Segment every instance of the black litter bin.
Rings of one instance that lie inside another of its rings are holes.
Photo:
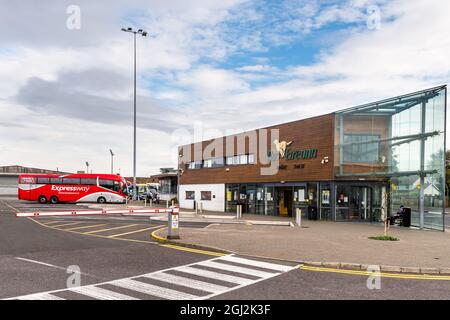
[[[308,220],[317,220],[318,215],[317,214],[317,207],[313,206],[308,206],[308,215],[307,213]]]
[[[402,217],[402,221],[401,226],[406,227],[410,227],[411,225],[411,208],[407,208],[405,207],[403,208]]]

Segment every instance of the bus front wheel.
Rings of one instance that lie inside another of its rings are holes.
[[[47,203],[47,200],[45,196],[41,195],[40,197],[39,195],[38,201],[40,204],[44,204]]]
[[[97,202],[102,204],[105,203],[106,203],[106,199],[103,197],[99,197],[97,201]]]
[[[50,203],[53,204],[57,204],[59,202],[57,197],[56,196],[52,196],[50,199]]]

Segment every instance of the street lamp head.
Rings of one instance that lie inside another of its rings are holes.
[[[128,26],[127,31],[132,31],[132,29],[133,28],[129,27]]]
[[[114,156],[114,154],[112,150],[110,149],[109,149],[111,156]]]
[[[147,32],[144,31],[142,34],[142,36],[147,36]]]
[[[143,32],[143,29],[138,29],[138,32],[141,33]]]

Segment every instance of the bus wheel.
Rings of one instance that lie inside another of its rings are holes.
[[[103,197],[99,197],[97,201],[99,203],[103,203],[101,204],[106,203],[106,199]]]
[[[39,195],[38,201],[40,204],[44,204],[47,203],[47,200],[45,196],[41,195],[40,197]]]
[[[53,204],[57,204],[59,202],[57,197],[56,196],[52,196],[50,199],[50,203]]]

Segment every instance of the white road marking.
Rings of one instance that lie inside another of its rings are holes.
[[[198,296],[178,291],[146,283],[130,279],[124,279],[120,280],[114,281],[108,283],[110,284],[124,288],[150,295],[166,299],[183,300],[192,300],[198,298]]]
[[[237,284],[247,284],[253,282],[253,280],[241,277],[229,275],[202,269],[190,267],[183,267],[185,268],[175,269],[178,271],[209,278],[220,280]]]
[[[268,279],[297,268],[299,266],[293,266],[279,265],[275,263],[236,257],[233,255],[228,255],[186,265],[161,270],[151,273],[95,284],[74,288],[56,290],[26,295],[8,299],[8,300],[19,299],[29,299],[62,300],[53,293],[62,292],[74,292],[97,299],[122,300],[137,299],[116,291],[115,289],[122,288],[152,296],[165,299],[190,300],[203,300],[253,284]],[[202,296],[200,296],[165,287],[164,284],[174,284],[186,288],[190,288],[210,293]],[[233,288],[208,282],[207,280],[198,280],[189,278],[189,275],[195,275],[208,279],[214,279],[234,284]],[[221,273],[224,271],[231,271],[255,276],[259,279],[252,279]],[[162,283],[161,285],[155,285],[136,280],[139,277],[143,277],[156,280]],[[16,258],[18,259],[30,262],[58,268],[63,268],[34,260],[22,258]],[[222,261],[232,261],[250,266],[247,268],[231,265],[219,262]],[[265,268],[272,267],[269,269],[281,272],[265,272],[251,268],[252,266]],[[206,270],[199,268],[202,266],[214,267],[215,271]],[[175,275],[166,272],[173,269],[183,275]],[[104,284],[111,285],[111,288],[104,289],[97,286]]]
[[[139,300],[139,299],[123,294],[119,293],[106,289],[93,286],[88,286],[84,287],[80,287],[70,288],[69,291],[71,291],[100,300]]]
[[[247,265],[259,267],[269,269],[284,272],[289,271],[293,268],[290,266],[279,264],[265,262],[254,260],[243,258],[232,256],[224,256],[219,260],[223,260]]]
[[[113,230],[126,228],[129,227],[136,226],[139,224],[131,224],[127,225],[115,227],[105,229],[95,230],[83,233],[86,234],[90,234],[102,232]]]
[[[231,265],[220,263],[213,261],[205,261],[198,264],[200,265],[218,269],[223,270],[246,274],[258,277],[265,278],[274,275],[274,273],[271,273],[257,270],[249,268],[247,268]]]
[[[37,264],[41,265],[58,269],[62,270],[67,271],[67,268],[43,262],[35,260],[18,257],[14,257],[17,259],[23,261]],[[95,277],[91,275],[83,272],[80,272],[81,275],[89,276],[90,277]]]
[[[192,279],[163,272],[155,273],[145,275],[144,277],[161,281],[174,284],[191,288],[212,293],[222,291],[229,289],[229,287],[227,287],[202,281]]]
[[[66,300],[64,299],[59,297],[51,294],[49,293],[36,293],[38,294],[34,294],[23,296],[16,299],[23,300]]]
[[[60,269],[66,270],[66,268],[54,265],[47,263],[34,260],[18,257],[14,257],[19,260],[28,262],[42,265],[55,268]]]

